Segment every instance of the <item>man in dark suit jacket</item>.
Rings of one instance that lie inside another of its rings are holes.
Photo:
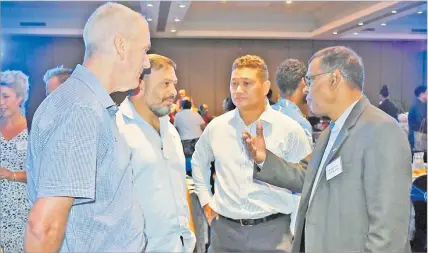
[[[381,88],[380,93],[380,95],[381,101],[379,105],[379,109],[380,109],[398,121],[398,109],[394,103],[389,99],[389,90],[387,86],[385,85]]]
[[[313,113],[319,116],[329,116],[333,123],[321,135],[312,153],[312,158],[297,164],[289,164],[266,149],[261,124],[258,124],[257,136],[253,137],[244,131],[243,137],[255,162],[254,178],[302,194],[295,229],[295,235],[292,252],[410,252],[408,233],[410,215],[411,153],[405,135],[393,119],[372,105],[362,94],[364,79],[364,70],[361,58],[353,51],[344,47],[332,47],[320,51],[311,58],[305,84],[309,87],[308,102]]]

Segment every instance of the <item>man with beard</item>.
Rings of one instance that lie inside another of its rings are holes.
[[[185,160],[179,134],[169,120],[169,114],[177,92],[175,87],[177,80],[175,72],[176,66],[174,62],[168,58],[160,55],[150,54],[149,58],[151,66],[151,73],[145,76],[138,88],[123,101],[117,116],[117,124],[120,132],[125,138],[132,153],[131,161],[134,171],[134,182],[138,190],[140,201],[146,221],[146,232],[149,242],[146,252],[193,252],[196,238],[190,228],[191,221],[189,209],[186,199]]]

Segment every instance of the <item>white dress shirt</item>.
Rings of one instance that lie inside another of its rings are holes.
[[[197,142],[195,152],[192,158],[192,172],[195,184],[195,192],[197,193],[202,206],[209,204],[212,209],[223,216],[235,219],[255,219],[264,217],[277,213],[291,214],[295,209],[295,198],[290,191],[258,181],[253,181],[254,162],[250,157],[242,137],[243,130],[247,130],[254,136],[256,132],[257,121],[246,127],[237,109],[231,111],[213,119]],[[268,105],[259,119],[262,123],[267,148],[276,155],[283,158],[287,161],[296,163],[307,156],[311,151],[310,145],[303,129],[297,122],[279,112],[274,110]],[[215,161],[216,176],[215,185],[215,193],[213,196],[210,190],[210,165],[211,161]]]
[[[186,194],[185,160],[182,146],[179,135],[167,116],[160,118],[160,134],[137,113],[133,105],[127,98],[122,103],[116,117],[118,127],[132,151],[131,163],[134,171],[134,182],[138,191],[143,211],[146,221],[146,232],[148,240],[147,252],[193,252],[195,241],[195,237],[189,226],[190,214]],[[181,235],[184,239],[184,247],[180,239]]]
[[[329,130],[331,130],[327,146],[326,147],[321,161],[317,171],[316,177],[314,183],[314,185],[311,192],[309,203],[311,203],[313,195],[318,184],[321,172],[327,158],[330,153],[331,149],[337,138],[346,120],[359,100],[355,102],[346,109],[344,113],[334,122],[334,128]]]
[[[205,125],[205,122],[200,114],[191,110],[192,109],[184,109],[176,114],[175,116],[174,123],[180,135],[182,141],[183,140],[189,140],[196,139],[200,137],[202,133],[201,125]]]

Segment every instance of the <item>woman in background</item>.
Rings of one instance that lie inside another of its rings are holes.
[[[28,77],[20,71],[6,71],[1,73],[0,94],[0,204],[1,208],[0,225],[0,247],[5,253],[9,253],[23,252],[23,243],[25,227],[27,222],[27,217],[30,209],[26,192],[26,173],[25,168],[28,132],[27,131],[27,122],[22,109],[28,96]]]

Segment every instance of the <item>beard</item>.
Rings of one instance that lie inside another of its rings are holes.
[[[149,106],[150,110],[158,117],[162,117],[167,115],[170,114],[171,110],[171,107],[167,106],[163,106],[162,104],[160,105],[153,105]]]
[[[149,109],[158,117],[162,117],[167,115],[171,113],[171,106],[166,106],[162,103],[166,100],[169,99],[175,99],[172,97],[167,97],[162,99],[161,103],[157,104],[154,104],[148,105]]]

